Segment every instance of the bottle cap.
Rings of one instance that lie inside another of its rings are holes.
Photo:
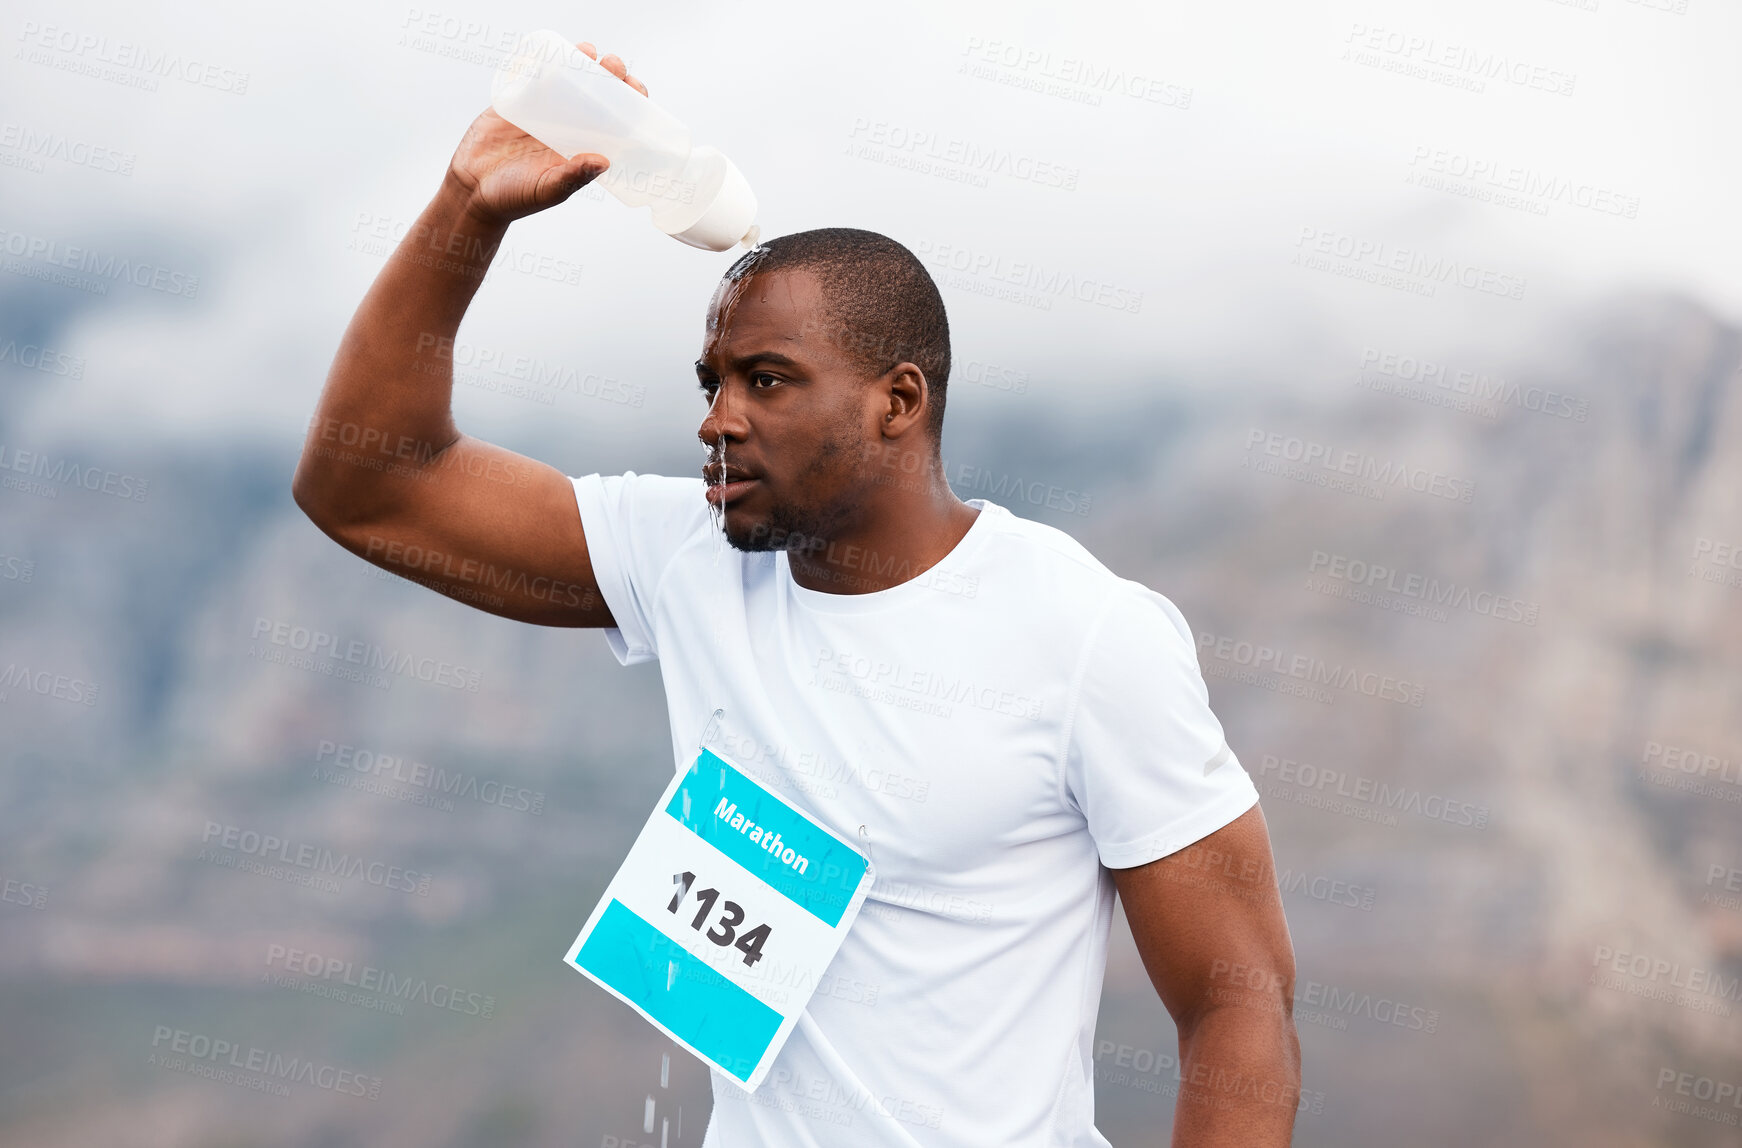
[[[725,251],[747,240],[746,246],[754,243],[759,232],[755,225],[758,202],[745,177],[728,158],[711,147],[699,146],[694,149],[688,171],[707,172],[698,182],[696,200],[703,205],[695,219],[686,221],[682,230],[668,231],[673,237],[691,246],[712,251]]]

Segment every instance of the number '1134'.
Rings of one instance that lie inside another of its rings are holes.
[[[722,916],[715,926],[704,934],[708,940],[721,947],[732,946],[744,952],[743,964],[753,966],[762,956],[761,950],[771,931],[768,924],[760,924],[740,934],[735,931],[744,921],[744,909],[734,901],[721,901]],[[700,931],[711,915],[720,894],[716,888],[697,890],[694,895],[699,906],[691,923],[693,929]],[[667,909],[675,915],[690,892],[696,876],[689,871],[673,875],[673,882],[677,887]]]

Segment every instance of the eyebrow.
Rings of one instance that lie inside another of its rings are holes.
[[[744,372],[757,365],[764,363],[796,369],[800,364],[789,356],[773,351],[762,351],[740,357],[731,361],[728,367],[739,372]],[[712,373],[712,368],[701,360],[696,360],[695,367],[698,374]]]

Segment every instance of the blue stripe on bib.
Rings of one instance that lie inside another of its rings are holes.
[[[666,807],[667,813],[758,878],[830,926],[838,925],[865,871],[865,859],[711,752],[703,749]]]
[[[699,960],[614,898],[575,958],[575,963],[603,980],[673,1034],[741,1080],[748,1080],[782,1022],[782,1015]]]

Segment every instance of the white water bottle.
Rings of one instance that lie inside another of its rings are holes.
[[[752,246],[760,233],[755,221],[757,202],[745,178],[727,157],[711,147],[694,146],[684,124],[597,63],[559,33],[545,30],[526,35],[492,81],[492,105],[497,114],[568,159],[583,152],[605,155],[611,166],[597,181],[628,207],[650,206],[653,225],[682,242],[706,250],[725,251],[737,244]]]

